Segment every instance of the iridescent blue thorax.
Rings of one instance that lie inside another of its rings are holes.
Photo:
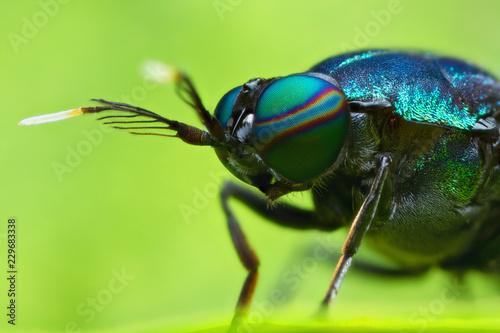
[[[454,59],[438,57],[429,53],[404,53],[387,50],[373,50],[369,51],[346,54],[328,59],[313,67],[310,71],[328,74],[338,81],[346,96],[349,101],[368,101],[383,99],[390,101],[395,108],[395,112],[406,120],[411,121],[430,123],[460,129],[471,129],[478,120],[492,114],[500,109],[500,84],[488,73],[468,63]]]

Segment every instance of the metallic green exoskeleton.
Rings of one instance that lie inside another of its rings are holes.
[[[499,151],[500,83],[488,73],[466,62],[425,53],[374,50],[335,56],[315,66],[307,72],[269,79],[254,79],[229,91],[221,100],[212,116],[204,107],[190,80],[179,72],[176,78],[179,96],[198,112],[208,132],[130,105],[99,100],[105,106],[85,107],[33,122],[49,121],[80,113],[118,112],[101,118],[118,128],[131,130],[135,134],[165,135],[158,132],[166,129],[176,131],[175,136],[191,144],[212,146],[225,167],[239,179],[259,189],[268,200],[245,188],[229,183],[224,185],[221,195],[232,239],[239,256],[248,273],[239,300],[232,328],[237,329],[245,319],[257,281],[259,261],[228,205],[228,198],[235,198],[271,221],[287,227],[332,231],[344,227],[350,228],[341,256],[322,304],[327,306],[335,296],[364,237],[371,247],[387,256],[408,272],[422,272],[434,265],[461,272],[471,269],[500,273],[500,160]],[[309,211],[284,204],[269,208],[267,204],[290,192],[312,190],[315,208]]]

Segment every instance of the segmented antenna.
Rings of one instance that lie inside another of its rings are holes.
[[[197,112],[209,133],[192,126],[173,120],[166,118],[155,113],[139,107],[123,103],[109,101],[102,99],[91,100],[103,104],[102,106],[85,107],[29,118],[21,121],[18,125],[31,125],[57,121],[83,114],[91,113],[112,112],[122,112],[119,114],[112,114],[103,116],[97,119],[102,120],[107,124],[117,129],[126,130],[135,135],[150,135],[172,137],[177,137],[190,144],[197,145],[214,145],[224,140],[224,131],[217,119],[208,112],[203,105],[199,96],[189,78],[180,72],[168,66],[164,65],[161,75],[163,82],[172,81],[176,81],[176,91],[180,98]],[[174,134],[167,134],[160,132],[165,130],[171,130],[177,132]],[[159,77],[154,79],[160,81]],[[158,67],[158,62],[154,64]]]
[[[176,91],[178,95],[184,102],[192,107],[196,111],[205,127],[215,140],[220,142],[224,141],[224,129],[219,122],[204,106],[201,101],[200,97],[190,79],[183,73],[179,73],[179,76],[176,87]]]

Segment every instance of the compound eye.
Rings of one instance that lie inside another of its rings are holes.
[[[320,175],[333,165],[342,149],[348,133],[350,119],[346,98],[341,89],[331,82],[314,76],[299,74],[285,77],[277,80],[268,86],[261,95],[255,110],[255,117],[251,136],[253,145],[259,155],[265,163],[290,181],[299,183],[311,180]]]
[[[234,103],[236,98],[242,87],[240,86],[234,88],[225,94],[221,99],[215,108],[214,115],[223,127],[226,128],[229,120],[232,113]]]

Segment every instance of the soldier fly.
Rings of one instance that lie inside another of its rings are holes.
[[[382,50],[369,50],[336,56],[319,63],[306,72],[268,79],[256,78],[233,89],[223,96],[212,115],[204,106],[192,82],[185,74],[175,70],[171,72],[179,97],[197,112],[207,131],[164,117],[136,106],[98,99],[99,106],[85,107],[54,114],[26,119],[19,124],[26,125],[58,120],[79,114],[104,113],[99,119],[116,128],[127,130],[134,134],[176,137],[191,145],[212,147],[225,167],[240,180],[259,189],[267,200],[240,185],[227,182],[221,190],[221,198],[233,244],[248,274],[241,291],[232,323],[233,330],[241,326],[247,316],[258,277],[259,260],[228,204],[229,198],[235,198],[267,219],[284,227],[330,231],[350,227],[337,266],[322,302],[323,309],[334,299],[357,251],[365,237],[368,245],[398,264],[402,271],[413,273],[423,272],[433,265],[461,273],[471,269],[500,273],[500,157],[499,152],[500,82],[483,70],[466,62],[429,53]],[[312,190],[314,210],[307,210],[287,204],[269,205],[290,192]]]

